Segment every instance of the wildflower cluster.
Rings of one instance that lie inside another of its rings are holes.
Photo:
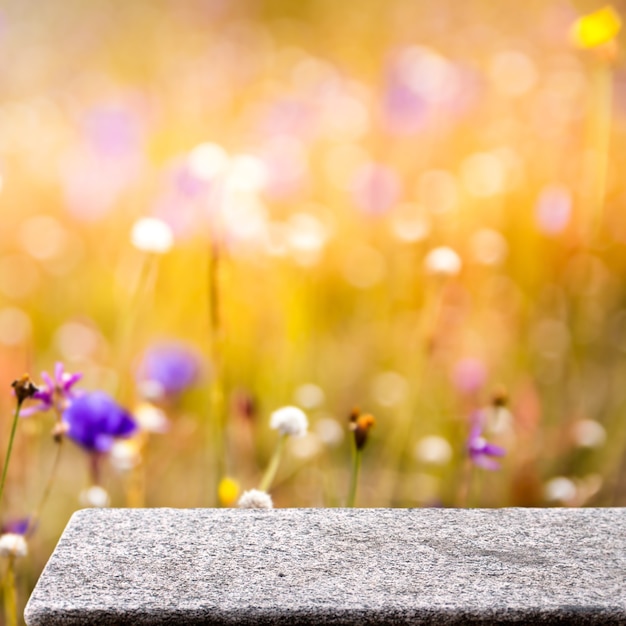
[[[106,54],[86,55],[80,80],[52,84],[74,50],[61,31],[68,22],[94,25],[91,3],[52,3],[53,20],[10,7],[0,12],[1,47],[12,62],[3,76],[7,93],[20,96],[0,108],[3,143],[0,182],[6,228],[0,232],[0,369],[11,382],[26,364],[62,360],[33,379],[22,375],[0,397],[5,429],[0,491],[0,579],[10,581],[14,562],[36,549],[31,536],[52,537],[52,512],[67,516],[72,506],[216,506],[268,510],[276,506],[462,506],[621,505],[626,497],[626,482],[618,476],[626,450],[620,429],[622,358],[626,348],[626,225],[626,184],[618,174],[625,143],[624,68],[619,64],[623,17],[618,7],[600,5],[575,16],[570,3],[534,3],[528,22],[480,0],[463,2],[464,27],[446,37],[442,28],[454,28],[445,3],[390,0],[375,12],[361,12],[356,29],[373,37],[366,47],[342,46],[321,55],[299,39],[298,11],[285,23],[280,2],[269,13],[227,3],[138,3],[136,19],[116,21],[120,33]],[[307,41],[326,36],[330,24],[354,40],[342,3],[325,2],[306,18]],[[169,23],[191,45],[146,47],[134,29],[152,32]],[[46,54],[15,55],[16,41],[39,39],[40,19],[57,47]],[[117,64],[130,50],[134,67],[120,73]],[[376,43],[378,18],[393,24]],[[507,390],[487,396],[497,378],[506,382]]]

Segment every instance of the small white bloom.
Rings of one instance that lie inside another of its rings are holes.
[[[556,501],[564,503],[569,503],[577,496],[577,488],[574,482],[570,479],[566,477],[555,477],[547,482],[544,487],[544,496],[547,501]]]
[[[201,180],[210,181],[216,176],[222,173],[228,167],[229,159],[228,155],[222,147],[216,144],[207,142],[196,146],[190,153],[188,157],[188,162],[189,168],[192,174]]]
[[[247,509],[273,509],[273,503],[271,497],[268,493],[255,489],[244,491],[238,502],[238,508]]]
[[[141,461],[141,454],[137,442],[131,439],[117,439],[112,446],[109,457],[112,465],[115,469],[121,472],[127,472],[138,466]]]
[[[15,557],[17,558],[26,556],[28,552],[27,544],[25,538],[21,535],[13,533],[7,533],[0,536],[0,556],[9,557]]]
[[[576,422],[573,427],[573,439],[578,446],[592,448],[601,446],[605,443],[606,437],[606,432],[603,426],[597,421],[588,419],[584,419]]]
[[[460,271],[462,266],[462,261],[458,254],[450,247],[443,246],[432,249],[426,256],[424,262],[427,271],[432,274],[451,276],[457,275]]]
[[[170,423],[164,411],[148,402],[144,402],[139,404],[135,409],[133,414],[141,429],[147,432],[162,434],[168,432],[170,427]]]
[[[299,408],[292,406],[287,406],[273,412],[270,418],[270,428],[277,430],[284,435],[290,435],[296,437],[300,437],[306,434],[308,426],[308,421],[304,412]]]
[[[315,424],[315,430],[320,440],[325,444],[331,446],[335,446],[339,444],[343,441],[345,434],[345,426],[329,415],[317,420]]]
[[[450,461],[453,455],[452,447],[446,438],[436,435],[431,435],[422,438],[417,443],[414,450],[414,454],[417,459],[424,463],[436,465],[445,465]]]
[[[491,229],[480,229],[473,234],[470,241],[473,257],[478,263],[489,266],[489,265],[496,266],[504,261],[508,253],[508,244],[506,238],[498,231]]]
[[[323,389],[317,385],[312,383],[306,383],[299,386],[294,393],[294,399],[296,403],[308,409],[312,409],[320,407],[325,402],[325,395]]]
[[[486,415],[487,423],[487,430],[493,435],[509,435],[514,433],[514,419],[512,414],[508,408],[504,406],[492,407],[488,407],[484,410]]]
[[[165,392],[162,384],[157,381],[151,380],[141,381],[138,385],[139,391],[143,398],[144,398],[148,401],[157,401],[163,398],[165,394]]]
[[[80,495],[80,501],[82,505],[86,507],[103,508],[108,506],[110,502],[109,496],[106,490],[99,486],[94,485],[82,491]]]
[[[141,218],[134,223],[131,233],[131,243],[138,249],[146,252],[161,253],[161,254],[169,251],[173,244],[173,234],[171,229],[167,223],[157,218]]]

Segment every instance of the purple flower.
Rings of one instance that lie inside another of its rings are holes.
[[[197,381],[200,371],[200,364],[198,356],[189,349],[179,344],[173,343],[157,345],[147,351],[139,368],[139,378],[143,393],[150,398],[158,398],[177,395],[193,385]]]
[[[89,451],[94,452],[106,453],[111,449],[115,438],[131,436],[137,429],[137,425],[131,415],[104,392],[92,392],[76,397],[63,414],[63,420],[68,426],[67,435],[78,444]]]
[[[55,366],[54,377],[52,377],[46,372],[42,372],[42,377],[44,384],[40,386],[38,391],[32,397],[39,400],[39,404],[20,411],[20,416],[25,417],[38,412],[44,412],[57,407],[61,410],[66,409],[70,403],[77,395],[72,388],[82,377],[81,373],[71,374],[64,371],[63,363],[57,362]]]
[[[393,134],[415,134],[426,124],[428,115],[428,105],[425,99],[400,79],[392,74],[388,77],[383,96],[383,106],[384,122],[387,130]]]
[[[483,431],[482,414],[478,411],[473,417],[473,424],[467,442],[467,448],[471,461],[477,466],[492,471],[496,470],[500,468],[500,464],[491,457],[501,457],[505,455],[505,450],[499,446],[488,443],[482,435]]]
[[[0,532],[2,534],[8,534],[25,535],[29,529],[30,523],[30,518],[25,518],[10,519],[6,522],[2,524]]]
[[[141,111],[133,109],[127,105],[110,103],[97,106],[88,111],[84,124],[84,132],[88,143],[99,155],[113,159],[140,151],[143,138],[141,119]]]

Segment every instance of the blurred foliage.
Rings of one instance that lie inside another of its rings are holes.
[[[309,415],[311,435],[290,442],[271,495],[276,506],[338,506],[345,503],[350,463],[349,414],[357,406],[377,419],[364,455],[358,502],[360,506],[459,506],[468,475],[466,445],[472,415],[483,409],[489,440],[507,449],[499,472],[474,471],[466,505],[626,505],[626,383],[626,187],[619,166],[626,156],[626,71],[618,32],[623,2],[610,12],[607,35],[575,20],[602,7],[595,2],[537,1],[524,2],[379,0],[287,2],[51,0],[41,3],[8,0],[0,9],[0,319],[1,443],[5,447],[14,403],[9,384],[26,370],[35,378],[58,361],[83,374],[82,389],[105,390],[134,412],[146,398],[138,379],[144,351],[159,341],[180,341],[202,359],[202,379],[191,389],[168,400],[149,398],[170,420],[167,434],[142,434],[142,484],[111,462],[103,478],[114,505],[214,506],[219,498],[232,504],[236,488],[257,485],[277,438],[268,428],[268,415],[279,406],[297,404]],[[90,479],[84,452],[68,444],[47,510],[19,575],[25,597]],[[51,417],[44,415],[21,419],[3,516],[27,515],[37,501],[52,458]],[[510,398],[506,413],[484,409],[502,388]]]

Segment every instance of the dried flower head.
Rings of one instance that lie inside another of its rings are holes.
[[[23,535],[15,533],[5,533],[0,536],[0,556],[7,557],[18,558],[26,556],[28,552],[28,548],[27,543]]]
[[[240,389],[235,391],[232,397],[232,407],[235,414],[247,420],[253,421],[256,417],[258,413],[258,403],[256,398],[249,392],[242,389]]]
[[[34,397],[39,390],[39,388],[33,383],[28,374],[24,374],[23,376],[13,382],[12,385],[19,404],[21,404],[27,399]]]
[[[308,428],[308,421],[305,413],[299,408],[292,406],[287,406],[273,412],[270,418],[270,428],[277,430],[284,435],[289,435],[295,437],[300,437],[305,435]]]
[[[252,489],[243,493],[238,502],[238,507],[244,509],[273,509],[273,503],[271,497],[268,493],[256,489]]]
[[[504,387],[499,387],[493,392],[492,399],[492,406],[496,408],[500,408],[505,407],[508,405],[509,400],[507,392]]]
[[[350,429],[354,434],[354,438],[356,447],[359,451],[363,449],[369,436],[369,432],[375,423],[374,417],[370,414],[360,414],[357,408],[350,413]]]

